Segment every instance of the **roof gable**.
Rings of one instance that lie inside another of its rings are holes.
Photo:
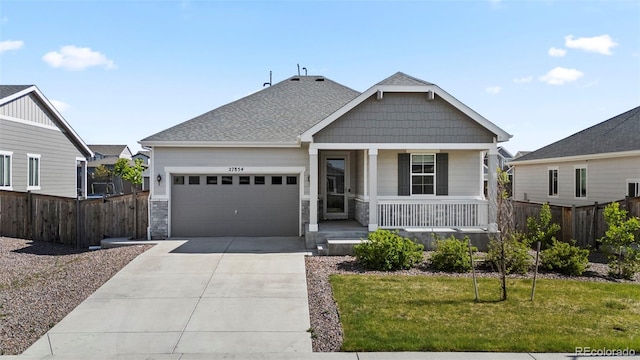
[[[636,151],[640,150],[640,106],[639,106],[593,126],[518,158],[517,162],[588,155],[619,152]]]
[[[44,106],[47,113],[50,114],[50,119],[53,123],[85,157],[89,157],[93,156],[93,153],[82,139],[68,123],[53,105],[35,85],[0,85],[0,107],[22,97],[32,95]]]
[[[428,82],[411,77],[403,73],[399,72],[373,86],[355,98],[332,114],[303,133],[301,137],[301,141],[311,142],[314,135],[362,103],[366,101],[376,93],[379,99],[384,97],[384,93],[390,92],[395,93],[430,93],[424,96],[428,96],[435,98],[436,95],[443,100],[495,135],[498,142],[507,141],[512,136],[458,100],[436,85]]]
[[[298,136],[306,130],[357,96],[358,92],[321,76],[294,76],[236,101],[222,106],[187,121],[143,139],[140,143],[146,145],[161,142],[174,142],[206,144],[219,143],[234,143],[273,144],[282,143],[297,144]]]
[[[104,156],[114,156],[118,157],[124,153],[129,156],[132,154],[127,145],[97,145],[93,144],[88,146],[94,153],[103,155]]]

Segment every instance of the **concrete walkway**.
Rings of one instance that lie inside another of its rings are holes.
[[[304,242],[298,238],[233,238],[229,237],[163,241],[135,259],[81,304],[22,355],[39,358],[54,355],[61,358],[75,356],[86,358],[117,355],[154,354],[253,353],[311,352],[310,325],[304,259]]]

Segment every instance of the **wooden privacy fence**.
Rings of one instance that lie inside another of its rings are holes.
[[[100,199],[77,200],[72,198],[60,197],[28,193],[8,191],[0,191],[0,236],[4,236],[66,244],[81,248],[85,248],[89,246],[100,245],[100,240],[110,237],[123,237],[146,238],[148,222],[148,191],[139,192],[135,195],[129,194]]]
[[[603,237],[607,229],[607,225],[604,219],[604,208],[611,203],[594,203],[593,205],[583,206],[564,206],[550,205],[552,218],[552,222],[559,224],[561,228],[560,232],[556,235],[557,240],[565,241],[576,240],[577,244],[583,247],[590,246],[596,248],[600,245],[597,240]],[[523,232],[527,232],[526,223],[528,217],[538,217],[542,204],[526,202],[514,201],[513,205],[514,223],[516,230]],[[628,210],[630,216],[640,217],[640,197],[628,198],[617,201],[622,209]]]

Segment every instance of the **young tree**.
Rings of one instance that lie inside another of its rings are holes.
[[[552,218],[551,211],[549,204],[545,202],[542,206],[538,217],[527,217],[527,224],[528,234],[530,241],[534,244],[539,241],[542,245],[544,249],[551,247],[556,240],[555,235],[561,229],[559,225],[551,222]]]
[[[138,186],[142,184],[143,180],[142,176],[144,169],[143,163],[141,159],[136,159],[133,166],[130,165],[128,159],[121,158],[114,164],[114,174],[118,175],[124,180],[128,181],[132,184],[133,192],[132,194],[134,214],[133,219],[133,234],[132,238],[136,238],[137,220],[137,203],[136,198]]]
[[[509,195],[508,188],[509,180],[507,172],[497,168],[497,194],[496,198],[497,212],[498,233],[492,244],[497,250],[498,255],[496,261],[501,275],[502,301],[507,301],[507,284],[506,280],[507,274],[507,251],[508,241],[513,240],[514,235],[513,208]]]
[[[112,172],[107,167],[103,165],[98,165],[95,169],[92,175],[93,179],[98,180],[104,181],[108,181],[111,177],[112,176]]]
[[[618,202],[613,202],[606,207],[604,211],[604,217],[608,227],[604,237],[598,240],[609,246],[618,254],[609,256],[610,261],[609,265],[610,269],[610,274],[614,276],[630,279],[634,277],[636,273],[640,272],[640,242],[637,234],[640,229],[640,218],[636,217],[632,217],[628,218],[628,212],[620,208]]]

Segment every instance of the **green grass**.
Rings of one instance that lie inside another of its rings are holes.
[[[603,283],[540,279],[536,286],[535,301],[530,302],[531,280],[508,279],[509,301],[500,301],[500,283],[498,279],[478,279],[480,301],[475,303],[472,280],[468,278],[409,276],[331,275],[330,279],[344,332],[343,351],[492,351],[515,352],[574,352],[576,347],[607,348],[633,348],[640,352],[640,286],[633,284]]]

